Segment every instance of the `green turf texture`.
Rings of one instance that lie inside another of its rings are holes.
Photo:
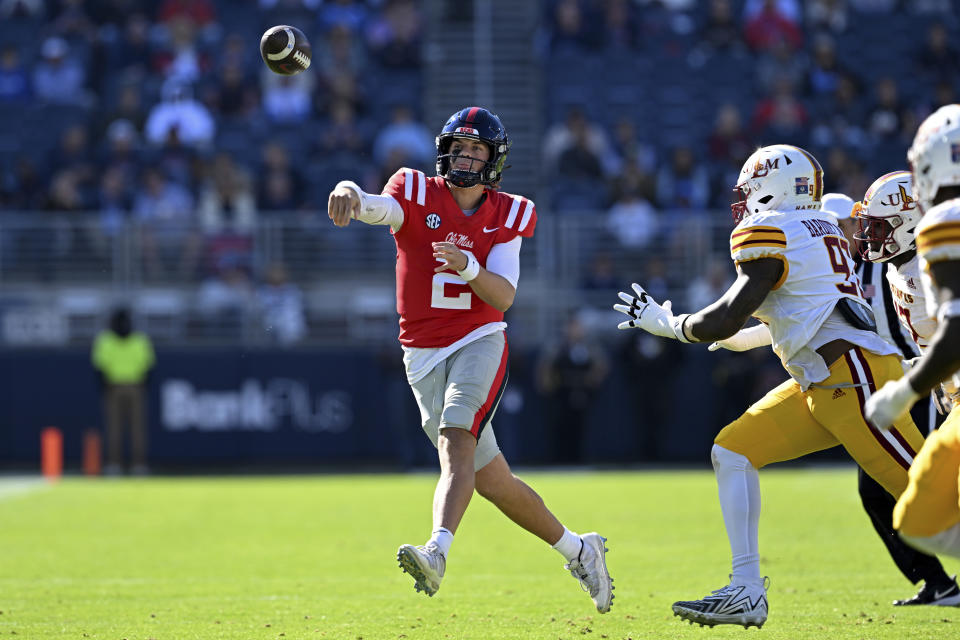
[[[890,601],[916,591],[896,570],[859,505],[854,467],[765,470],[760,474],[764,505],[760,532],[763,573],[771,576],[770,617],[762,630],[723,626],[711,629],[687,624],[671,614],[672,601],[700,597],[726,584],[730,558],[711,472],[520,472],[565,524],[578,532],[598,531],[608,537],[608,562],[617,590],[612,612],[601,617],[573,578],[562,569],[562,558],[545,544],[515,526],[481,498],[475,497],[452,547],[447,575],[436,597],[415,593],[412,580],[398,569],[394,556],[399,543],[421,544],[429,534],[433,474],[199,478],[97,479],[71,478],[27,493],[0,498],[0,638],[145,640],[334,638],[347,640],[418,639],[733,638],[797,639],[960,638],[960,609],[932,607],[893,608]],[[960,563],[948,559],[944,565],[953,574]]]

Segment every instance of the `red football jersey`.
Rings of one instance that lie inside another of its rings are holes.
[[[433,272],[440,263],[433,257],[432,242],[453,242],[463,251],[472,253],[483,267],[493,244],[509,242],[517,236],[532,237],[537,221],[534,203],[528,199],[487,188],[484,200],[476,212],[468,216],[461,211],[441,176],[427,178],[422,171],[403,168],[395,173],[384,188],[383,195],[390,195],[400,203],[404,213],[404,222],[394,236],[397,247],[396,284],[397,292],[397,309],[400,316],[400,343],[411,347],[432,348],[448,346],[482,325],[503,320],[503,313],[481,300],[455,271]]]

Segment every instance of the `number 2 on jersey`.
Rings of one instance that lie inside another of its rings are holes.
[[[846,282],[843,284],[836,284],[837,289],[843,293],[861,297],[865,297],[861,288],[860,288],[858,279],[848,263],[851,254],[849,252],[849,244],[846,239],[842,239],[835,236],[825,236],[823,239],[834,272],[843,275]]]

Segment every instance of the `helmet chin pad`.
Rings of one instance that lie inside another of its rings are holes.
[[[482,177],[480,172],[461,170],[456,170],[450,169],[442,177],[448,182],[456,187],[465,188],[473,187],[481,183]]]

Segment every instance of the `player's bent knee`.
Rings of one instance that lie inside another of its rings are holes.
[[[714,444],[711,451],[711,458],[715,471],[722,468],[746,470],[754,468],[752,464],[748,458],[742,454],[730,450],[718,444]]]

